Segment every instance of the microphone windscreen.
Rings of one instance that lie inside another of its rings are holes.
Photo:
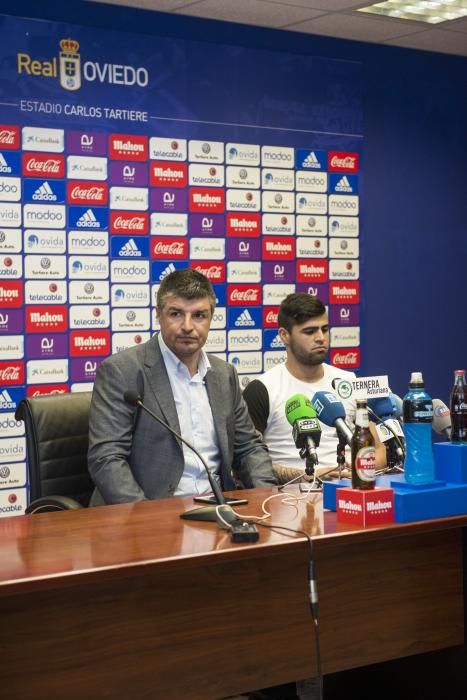
[[[141,401],[141,397],[139,393],[135,390],[133,390],[129,389],[125,391],[123,396],[126,403],[133,406],[137,406]]]
[[[369,408],[378,416],[384,419],[389,417],[393,417],[393,405],[389,396],[387,397],[369,398],[367,403]]]
[[[288,399],[285,406],[285,414],[289,424],[293,426],[298,419],[309,418],[316,418],[316,412],[310,400],[304,394],[296,394]]]
[[[434,398],[433,401],[433,421],[432,426],[434,431],[438,433],[442,434],[444,430],[451,429],[451,417],[450,412],[448,408],[444,402],[439,399]]]
[[[402,418],[403,408],[403,401],[401,397],[391,392],[390,391],[389,397],[393,405],[393,413],[395,418],[399,420]]]
[[[342,418],[344,421],[346,417],[345,409],[343,405],[335,394],[332,392],[319,391],[314,394],[312,400],[312,404],[316,411],[318,418],[327,425],[332,427],[337,419]]]

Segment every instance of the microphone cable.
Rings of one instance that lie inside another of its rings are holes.
[[[319,700],[323,700],[323,679],[320,640],[319,615],[318,596],[316,576],[314,563],[312,538],[306,531],[273,524],[268,524],[261,521],[257,521],[257,525],[274,530],[280,530],[296,534],[302,535],[307,539],[309,546],[308,579],[309,593],[309,602],[313,623],[317,671],[317,676],[319,692]]]

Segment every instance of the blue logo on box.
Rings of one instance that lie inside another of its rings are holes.
[[[23,180],[23,197],[25,202],[36,203],[61,203],[65,202],[65,181],[52,179],[48,180],[28,179]]]
[[[149,258],[149,239],[146,237],[136,236],[132,237],[124,236],[111,236],[111,254],[112,258]]]
[[[358,193],[358,176],[356,175],[337,173],[330,173],[329,178],[329,192],[337,194],[350,195]]]
[[[325,171],[327,168],[327,152],[322,150],[300,149],[296,149],[296,168],[300,170],[306,170]]]
[[[263,348],[265,351],[270,350],[285,350],[285,346],[280,337],[277,330],[263,330]]]
[[[228,329],[257,329],[262,327],[262,307],[254,307],[246,308],[238,307],[236,308],[228,308],[227,312],[228,314]]]
[[[100,207],[85,207],[71,206],[68,210],[68,227],[71,229],[80,230],[102,230],[108,228],[108,221],[109,219],[108,210]]]
[[[4,152],[0,152],[0,175],[6,176],[10,175],[17,176],[21,175],[21,166],[20,153],[12,152]]]
[[[153,282],[160,283],[167,275],[176,270],[185,269],[188,267],[188,261],[175,261],[171,262],[167,261],[159,262],[161,261],[154,261],[152,264],[152,268],[151,279]]]

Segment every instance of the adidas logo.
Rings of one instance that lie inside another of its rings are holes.
[[[57,197],[54,193],[49,183],[46,180],[42,185],[38,187],[32,196],[32,199],[36,201],[57,201]]]
[[[0,173],[11,173],[12,169],[8,164],[3,155],[3,154],[0,153]]]
[[[255,323],[251,315],[246,308],[237,318],[235,322],[235,326],[246,327],[251,327],[255,325]]]
[[[119,256],[124,256],[141,257],[142,255],[133,238],[130,238],[122,247],[119,252]]]
[[[275,349],[279,348],[283,349],[285,347],[283,342],[278,334],[277,334],[273,341],[272,341],[270,345],[271,349]]]
[[[347,176],[344,175],[337,183],[335,187],[336,193],[337,191],[342,192],[352,192],[353,190],[352,186],[351,186]]]
[[[79,227],[90,228],[100,228],[100,223],[96,218],[92,209],[87,209],[84,213],[78,220],[75,224]]]
[[[3,390],[0,394],[0,408],[3,409],[16,409],[17,405],[16,404],[12,399],[7,390]]]
[[[164,271],[160,274],[159,279],[161,281],[168,275],[176,270],[175,264],[171,263],[163,270]]]
[[[302,167],[307,168],[311,168],[318,169],[320,168],[320,164],[314,152],[310,152],[310,153],[303,162]]]

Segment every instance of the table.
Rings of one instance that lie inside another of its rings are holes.
[[[212,523],[181,520],[179,513],[193,506],[192,498],[174,498],[58,513],[0,519],[0,685],[10,700],[25,700],[30,694],[37,700],[83,700],[212,699],[315,675],[316,669],[314,636],[308,601],[307,573],[310,548],[305,537],[261,528],[258,544],[232,544],[228,533]],[[312,533],[319,594],[321,650],[324,674],[456,645],[464,642],[462,535],[467,516],[365,529],[340,526],[330,511],[320,517],[321,495],[310,495],[292,507],[277,497],[270,502],[272,521]],[[265,488],[245,491],[249,504],[237,508],[242,513],[260,514],[260,503],[278,489]]]

